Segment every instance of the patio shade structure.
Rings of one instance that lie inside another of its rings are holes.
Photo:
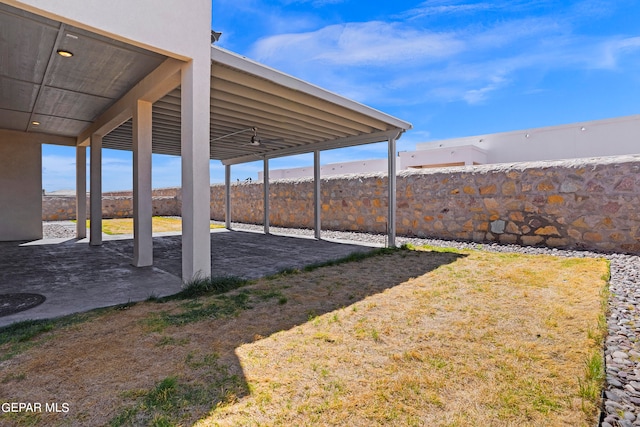
[[[218,47],[211,45],[210,81],[200,87],[191,84],[189,68],[184,61],[90,31],[0,3],[0,27],[9,40],[0,47],[0,139],[77,146],[78,225],[85,219],[84,199],[86,191],[85,146],[91,146],[91,244],[101,244],[101,153],[103,148],[134,151],[134,266],[152,265],[151,214],[151,153],[182,156],[183,186],[203,186],[193,164],[205,152],[210,159],[220,160],[226,167],[227,199],[227,224],[230,220],[229,186],[231,165],[261,159],[265,166],[265,232],[268,232],[268,163],[271,158],[313,152],[316,169],[316,237],[320,227],[319,190],[319,163],[322,150],[386,141],[389,145],[389,244],[393,246],[395,235],[395,143],[402,133],[411,128],[411,124],[330,92]],[[209,129],[209,145],[202,148],[203,141],[185,142],[185,134],[204,123]],[[183,242],[183,262],[204,244],[195,234]],[[193,99],[202,95],[202,89],[209,94],[209,112],[193,111]],[[189,229],[189,221],[200,223],[203,219],[189,214],[190,202],[183,200],[183,216]],[[182,274],[192,276],[196,271],[187,269]],[[78,226],[79,237],[83,237],[84,228]],[[193,246],[184,250],[184,244]]]
[[[277,157],[314,152],[314,165],[319,172],[319,153],[323,150],[387,141],[390,145],[389,154],[389,169],[394,168],[391,176],[395,177],[395,142],[403,132],[411,128],[411,124],[278,71],[216,46],[211,46],[211,64],[210,157],[227,165],[226,194],[230,195],[229,166],[236,164],[261,160],[265,169],[264,221],[265,233],[269,231],[268,196],[268,160]],[[155,153],[179,155],[179,147],[175,143],[180,133],[180,89],[178,88],[153,104],[153,147]],[[130,149],[131,143],[132,121],[130,120],[104,137],[103,146],[116,149]],[[390,181],[390,215],[395,217],[395,179]],[[316,237],[320,237],[319,201],[316,197],[315,221]],[[394,220],[389,219],[389,243],[393,246],[395,238]],[[227,196],[226,211],[227,227],[230,222],[230,200]],[[250,144],[254,135],[260,140],[259,144]],[[316,175],[316,187],[321,183]]]
[[[384,141],[411,128],[411,124],[278,71],[216,46],[211,46],[211,63],[210,158],[218,160],[227,165],[316,151]],[[177,88],[153,104],[153,152],[161,154],[180,155],[180,146],[174,143],[180,134],[180,89]],[[132,122],[130,120],[104,137],[103,147],[130,150]],[[259,146],[250,144],[254,126],[262,142]]]

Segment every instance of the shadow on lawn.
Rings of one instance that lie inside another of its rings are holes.
[[[36,365],[13,366],[14,370],[27,369],[26,378],[15,376],[0,365],[0,391],[14,401],[35,402],[54,400],[70,403],[69,413],[24,414],[0,416],[1,421],[16,425],[47,425],[67,422],[88,425],[187,425],[206,415],[219,404],[247,396],[251,392],[235,350],[243,345],[268,337],[276,332],[289,330],[316,317],[356,303],[455,261],[465,256],[457,253],[413,251],[405,249],[381,250],[379,254],[353,262],[340,263],[330,268],[315,268],[308,271],[294,269],[314,263],[320,249],[325,252],[320,259],[327,260],[326,252],[341,253],[348,245],[310,240],[292,253],[290,238],[242,233],[226,233],[213,244],[228,244],[226,251],[234,250],[230,245],[231,237],[236,237],[235,263],[244,263],[243,268],[250,270],[253,257],[266,247],[278,248],[269,270],[284,272],[222,294],[191,298],[169,304],[143,304],[135,307],[121,306],[115,310],[130,310],[139,317],[121,316],[111,308],[111,315],[104,320],[79,325],[77,331],[87,328],[91,333],[72,335],[77,341],[62,343],[53,360],[47,352]],[[370,248],[359,247],[358,253],[369,252]],[[262,260],[265,272],[269,266],[268,260]],[[262,253],[263,259],[274,255]],[[155,385],[149,388],[149,378]],[[264,239],[261,246],[255,243]]]
[[[308,271],[289,270],[220,296],[206,303],[186,302],[182,313],[174,313],[164,319],[158,319],[174,326],[182,324],[186,327],[173,328],[174,333],[166,339],[171,342],[178,342],[188,336],[191,344],[194,377],[200,380],[181,382],[175,378],[166,378],[146,395],[160,395],[170,389],[174,397],[175,405],[168,405],[161,415],[172,422],[194,421],[206,415],[219,404],[231,402],[248,395],[250,388],[244,376],[241,364],[235,352],[238,347],[266,338],[277,332],[288,330],[330,312],[361,302],[368,297],[399,285],[412,278],[419,277],[444,265],[450,264],[465,256],[457,253],[413,251],[405,249],[382,250],[372,257],[361,256],[359,262],[342,263],[329,269],[313,268]],[[176,404],[192,396],[189,406],[182,411]],[[197,399],[196,389],[201,391],[202,401]],[[194,352],[194,346],[198,342],[200,349]],[[188,334],[186,324],[193,324]],[[214,321],[216,311],[222,314]],[[149,419],[157,414],[146,414]],[[130,418],[121,424],[126,425]]]

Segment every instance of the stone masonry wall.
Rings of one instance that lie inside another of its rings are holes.
[[[633,253],[640,253],[640,156],[621,157],[500,165],[493,165],[402,171],[397,177],[397,235],[466,240],[480,242],[495,242]],[[387,178],[383,175],[348,175],[323,178],[321,188],[322,228],[327,229],[385,233],[387,228]],[[271,226],[312,228],[313,224],[313,181],[309,179],[273,181],[270,185]],[[262,223],[263,201],[261,183],[236,183],[231,186],[232,222]],[[154,215],[180,215],[180,192],[163,189],[163,195],[154,196]],[[130,197],[109,196],[102,204],[107,216],[131,216]],[[224,185],[212,185],[211,190],[211,219],[224,220]],[[73,217],[75,199],[69,198],[71,205],[60,202],[48,219]],[[56,204],[45,197],[45,206]]]
[[[498,165],[491,165],[403,171],[397,177],[397,231],[399,235],[500,243],[634,253],[640,253],[640,156],[620,157]],[[349,175],[322,179],[322,229],[349,230],[384,233],[387,226],[387,180],[385,175]],[[309,179],[273,181],[270,186],[271,224],[277,226],[311,228],[313,223],[313,182]],[[262,223],[262,183],[232,185],[232,221]],[[212,186],[212,218],[224,220],[224,186]]]
[[[45,196],[43,198],[43,210],[42,219],[45,221],[72,220],[76,219],[76,201],[74,196]],[[133,201],[131,196],[107,196],[103,195],[102,204],[102,212],[103,218],[127,218],[133,216]],[[162,216],[179,216],[181,212],[179,201],[177,196],[160,196],[154,195],[152,201],[153,215]],[[87,195],[87,217],[90,218],[89,198]]]
[[[398,184],[398,234],[489,242],[514,243],[528,246],[535,245],[564,248],[579,248],[595,250],[640,253],[640,157],[614,158],[474,167],[404,174]]]

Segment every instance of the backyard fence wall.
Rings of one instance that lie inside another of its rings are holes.
[[[45,221],[72,220],[76,220],[76,196],[43,195],[43,208],[42,219]],[[103,218],[128,218],[133,216],[133,203],[131,190],[130,191],[114,192],[103,193],[102,202],[102,214]],[[163,189],[153,190],[152,201],[153,205],[153,215],[162,216],[177,216],[181,215],[181,206],[179,202],[179,196],[180,190],[176,188]],[[89,198],[87,194],[86,205],[88,219],[90,217]]]
[[[640,156],[621,157],[415,170],[401,172],[397,178],[397,235],[467,240],[479,242],[495,242],[635,253],[640,253]],[[387,228],[387,178],[383,175],[349,175],[324,178],[321,183],[322,227],[326,229],[384,233]],[[270,224],[275,226],[312,228],[313,224],[313,181],[309,179],[274,181],[270,183]],[[232,222],[262,223],[262,183],[236,183],[231,186]],[[212,185],[211,190],[211,219],[224,220],[224,185]],[[175,215],[179,212],[180,194],[177,190],[174,196],[156,196],[165,198],[167,213],[158,205],[157,215]],[[117,198],[104,203],[112,215],[131,210],[118,207],[125,202]]]

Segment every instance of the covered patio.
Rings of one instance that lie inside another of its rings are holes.
[[[101,247],[90,246],[87,239],[47,239],[30,242],[0,242],[0,260],[11,268],[0,268],[1,294],[38,296],[37,305],[21,311],[20,301],[10,301],[0,295],[0,327],[19,321],[35,319],[47,319],[104,307],[145,300],[151,297],[161,297],[177,293],[182,289],[181,268],[181,236],[173,235],[154,236],[154,265],[138,269],[130,264],[130,256],[134,242],[131,235],[117,236],[106,236]],[[216,266],[214,276],[229,276],[253,279],[277,273],[285,269],[298,268],[347,256],[353,253],[370,251],[372,247],[361,243],[340,241],[331,241],[242,231],[212,230],[211,246],[212,264]]]
[[[214,242],[225,234],[209,234],[209,160],[220,160],[226,167],[226,223],[230,229],[230,175],[232,165],[260,159],[264,164],[264,233],[269,235],[269,159],[313,151],[315,168],[315,237],[321,239],[320,180],[320,156],[322,150],[386,141],[389,148],[389,245],[395,245],[395,176],[396,140],[412,126],[408,123],[210,44],[209,65],[150,45],[91,27],[57,13],[46,13],[14,1],[0,4],[0,27],[7,42],[2,45],[4,61],[0,65],[0,176],[5,183],[0,203],[17,207],[12,211],[3,211],[0,217],[0,241],[28,241],[42,238],[41,209],[42,170],[41,144],[76,146],[77,239],[87,238],[84,223],[90,213],[91,223],[87,248],[76,242],[50,247],[51,254],[59,250],[65,256],[29,258],[33,269],[62,268],[64,264],[75,265],[74,274],[89,274],[86,279],[92,278],[91,269],[77,259],[85,256],[63,251],[80,248],[114,271],[124,267],[122,254],[134,268],[139,267],[154,269],[162,262],[160,242],[152,237],[152,185],[151,181],[152,153],[181,156],[182,162],[182,202],[183,235],[172,247],[173,255],[179,257],[180,271],[172,270],[169,282],[220,274],[223,270],[211,253],[222,249]],[[133,176],[134,236],[116,258],[102,235],[102,150],[106,148],[133,152]],[[90,147],[90,209],[86,209],[87,180],[86,147]],[[4,257],[1,268],[2,274],[13,274],[15,267]],[[3,243],[3,251],[25,249]],[[1,291],[7,292],[6,281]]]

